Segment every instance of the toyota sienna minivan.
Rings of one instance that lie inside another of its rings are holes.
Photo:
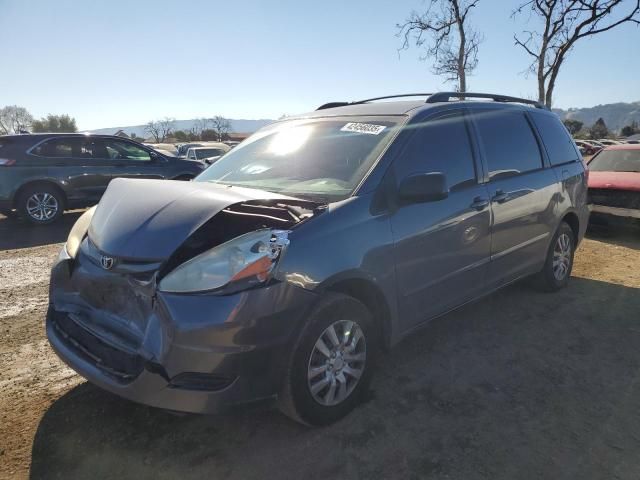
[[[360,402],[374,372],[376,356],[434,318],[529,275],[545,291],[559,290],[569,282],[575,250],[587,229],[587,175],[579,151],[556,115],[536,102],[501,95],[438,93],[416,102],[380,99],[325,104],[314,112],[278,121],[260,130],[190,182],[115,178],[98,204],[79,217],[52,270],[47,332],[52,347],[69,366],[98,386],[128,399],[169,410],[204,413],[221,411],[233,405],[272,399],[292,418],[310,425],[328,424],[344,416]]]

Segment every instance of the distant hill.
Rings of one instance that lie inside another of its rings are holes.
[[[269,119],[250,120],[242,119],[230,119],[232,131],[238,133],[252,133],[274,121]],[[134,134],[139,137],[147,138],[149,135],[145,130],[145,125],[136,125],[132,126],[120,126],[89,130],[84,130],[92,133],[101,134],[112,134],[120,130],[122,130],[129,135]],[[196,118],[189,120],[176,120],[174,125],[174,130],[178,130],[189,131],[194,125]]]
[[[611,130],[618,131],[625,126],[630,124],[634,120],[640,123],[640,101],[628,103],[618,103],[599,105],[587,108],[571,108],[567,110],[557,109],[552,109],[563,119],[573,119],[583,122],[586,128],[592,125],[600,118],[603,118],[607,126]]]
[[[574,119],[583,122],[586,128],[593,125],[598,118],[602,117],[610,130],[618,131],[623,127],[630,124],[634,120],[640,123],[640,101],[635,102],[606,104],[587,108],[553,109],[562,119]],[[269,119],[250,120],[244,119],[231,119],[232,131],[238,133],[252,133],[275,120]],[[88,130],[93,133],[112,134],[120,130],[130,135],[134,133],[140,137],[149,137],[144,125],[136,125],[132,126],[118,126],[107,128]],[[196,120],[175,120],[175,130],[189,131],[193,126]]]

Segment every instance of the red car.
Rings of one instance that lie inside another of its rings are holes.
[[[640,219],[640,145],[630,144],[621,144],[607,147],[598,153],[589,163],[589,178],[588,182],[589,190],[589,205],[591,211],[616,216]]]

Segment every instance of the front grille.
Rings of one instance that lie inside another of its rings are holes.
[[[56,331],[66,344],[70,348],[87,362],[91,363],[112,377],[121,382],[129,382],[136,378],[142,371],[144,367],[144,361],[140,356],[117,349],[106,343],[81,326],[68,315],[51,309],[50,314],[50,319]]]
[[[619,208],[634,209],[640,209],[640,192],[636,191],[630,191],[610,189],[605,189],[591,188],[589,191],[589,203],[592,204]]]

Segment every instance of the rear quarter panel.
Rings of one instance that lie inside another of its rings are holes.
[[[577,215],[579,222],[578,243],[582,240],[587,228],[589,217],[589,211],[587,203],[588,187],[586,170],[584,164],[580,161],[563,164],[553,167],[555,173],[561,183],[561,187],[559,199],[557,206],[559,218],[563,218],[567,213],[571,212]]]

